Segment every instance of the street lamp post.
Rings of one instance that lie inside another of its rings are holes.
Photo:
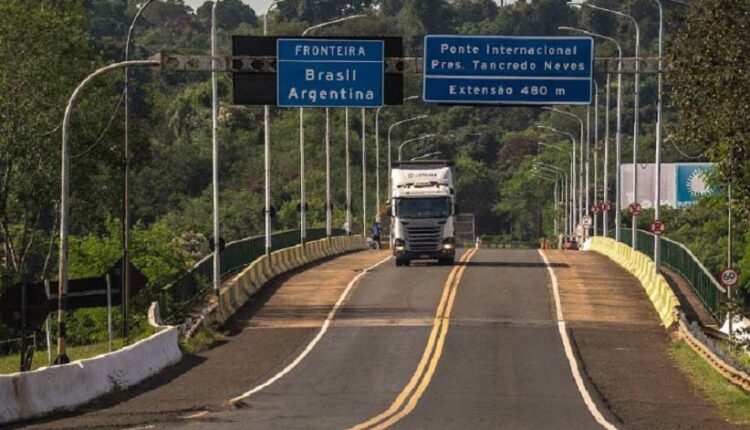
[[[619,242],[621,239],[621,189],[620,176],[621,154],[622,128],[622,64],[623,52],[621,44],[613,38],[601,34],[588,31],[583,29],[561,26],[559,29],[583,34],[608,41],[614,44],[617,48],[618,54],[617,113],[616,138],[615,148],[616,153],[615,192],[615,240]],[[608,183],[607,179],[608,165],[609,120],[610,72],[607,75],[607,113],[605,137],[606,142],[604,168],[605,173],[604,184],[605,201],[607,201],[608,191]],[[608,211],[604,211],[605,237],[608,223]]]
[[[123,254],[122,263],[122,312],[122,336],[127,338],[129,329],[128,325],[129,317],[130,289],[130,273],[129,269],[130,263],[130,238],[129,225],[130,221],[129,200],[129,178],[130,162],[129,139],[129,68],[125,66],[124,71],[124,134],[123,157],[123,218],[121,223],[122,237],[122,250]],[[135,25],[144,11],[153,0],[148,0],[141,5],[133,19],[129,28],[126,40],[124,61],[129,61],[129,53],[131,40]]]
[[[366,157],[366,112],[365,108],[361,108],[361,124],[362,164],[362,203],[363,223],[362,227],[363,233],[363,237],[367,237],[367,194]]]
[[[534,166],[550,171],[554,171],[556,175],[564,179],[563,186],[563,191],[561,200],[566,208],[564,209],[565,215],[564,223],[566,232],[569,235],[571,227],[569,217],[570,197],[569,180],[568,173],[564,170],[556,166],[537,161]],[[542,142],[536,142],[541,146],[550,147],[564,152],[568,152],[563,149],[554,145],[546,144]]]
[[[401,125],[412,122],[428,118],[430,116],[425,114],[413,117],[391,124],[388,130],[387,139],[388,171],[388,194],[390,199],[391,187],[391,165],[392,161],[391,144],[391,137],[393,129]]]
[[[271,152],[270,148],[271,144],[270,125],[270,105],[264,105],[264,198],[265,202],[264,207],[265,252],[268,256],[271,251],[271,194],[270,189],[271,183],[270,162]],[[268,16],[272,8],[285,0],[274,0],[267,8],[264,17],[264,24],[263,33],[265,37],[268,33]]]
[[[568,209],[570,214],[568,219],[570,236],[575,232],[575,198],[576,187],[575,186],[575,140],[572,134],[567,133],[572,140],[573,144],[570,152],[561,147],[556,145],[551,145],[540,141],[536,142],[541,146],[552,148],[567,154],[569,157],[570,178],[568,184],[569,188],[568,197],[571,203]],[[551,131],[556,132],[556,130],[548,127],[540,126],[542,128],[548,129]],[[559,133],[564,133],[566,132],[557,132]]]
[[[307,205],[305,175],[305,139],[304,116],[304,108],[299,108],[299,140],[300,162],[300,243],[304,246],[306,241],[307,223]],[[330,183],[330,109],[325,107],[326,123],[326,231],[327,237],[331,237],[332,231],[331,221],[332,217]],[[318,29],[350,20],[366,16],[362,14],[358,14],[322,23],[309,27],[302,32],[301,37],[305,37],[311,32]],[[276,1],[269,8],[277,3]]]
[[[410,143],[423,140],[434,137],[437,135],[433,133],[431,134],[426,134],[421,136],[417,138],[410,139],[400,144],[398,148],[398,160],[402,162],[402,151],[404,146]]]
[[[112,71],[132,67],[157,67],[161,65],[161,60],[130,60],[108,65],[97,70],[84,79],[76,88],[70,98],[66,107],[62,127],[61,167],[60,226],[60,234],[58,270],[58,349],[55,364],[64,364],[70,361],[66,352],[66,320],[68,281],[68,251],[69,247],[70,179],[70,124],[72,111],[85,88],[97,77]]]
[[[662,133],[662,119],[663,97],[662,88],[663,84],[662,79],[663,69],[663,37],[664,27],[663,6],[661,0],[653,0],[657,3],[659,10],[659,33],[658,52],[659,58],[658,62],[657,101],[657,115],[656,132],[655,155],[656,174],[655,191],[655,219],[660,219],[661,193],[661,155]],[[654,235],[654,269],[656,274],[659,274],[661,260],[660,243],[660,235]]]
[[[219,152],[218,131],[218,75],[216,70],[218,66],[216,59],[217,52],[216,21],[216,10],[219,0],[215,0],[212,6],[211,25],[211,42],[212,70],[211,76],[212,94],[212,164],[213,218],[213,285],[214,293],[218,296],[220,293],[220,280],[221,276],[220,267],[220,234],[219,211],[219,182],[218,172],[219,168],[218,163]]]
[[[345,195],[346,217],[346,231],[347,235],[351,234],[352,226],[351,197],[351,188],[350,165],[350,146],[349,141],[350,137],[349,122],[349,108],[345,108],[345,161],[346,181],[345,188],[346,186]]]
[[[573,4],[569,2],[568,4],[575,7],[579,7],[583,6],[629,19],[634,26],[636,34],[635,47],[635,77],[634,100],[634,124],[633,147],[633,202],[638,203],[637,188],[637,159],[639,136],[639,119],[640,97],[640,62],[638,60],[640,56],[640,29],[638,24],[634,17],[628,14],[622,12],[604,8],[588,3],[577,3]],[[632,238],[632,249],[637,250],[637,216],[632,215]],[[621,61],[619,70],[621,72]]]
[[[376,155],[376,204],[376,221],[380,223],[380,198],[381,194],[380,185],[380,175],[381,177],[380,168],[380,147],[379,142],[380,136],[379,132],[380,114],[384,107],[380,107],[376,110],[375,123],[375,133]],[[404,102],[417,99],[420,97],[418,96],[411,96],[403,99]],[[387,170],[389,174],[388,182],[390,180],[390,165]]]
[[[585,213],[583,207],[583,168],[584,160],[583,156],[584,138],[584,120],[579,116],[572,113],[549,107],[544,107],[543,109],[575,119],[579,122],[580,132],[580,138],[579,142],[580,152],[579,160],[580,160],[578,171],[578,178],[576,182],[578,186],[578,214],[581,218]],[[579,218],[577,222],[582,221]]]

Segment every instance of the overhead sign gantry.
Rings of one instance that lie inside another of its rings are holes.
[[[589,37],[527,37],[431,35],[425,37],[424,46],[423,81],[424,102],[453,104],[548,105],[558,104],[575,105],[589,105],[592,100],[594,41]]]

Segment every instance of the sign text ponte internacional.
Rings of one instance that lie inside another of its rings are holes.
[[[426,102],[454,104],[545,105],[562,104],[589,105],[592,99],[592,86],[594,43],[591,37],[519,37],[485,36],[430,35],[425,37],[424,74],[423,97]]]

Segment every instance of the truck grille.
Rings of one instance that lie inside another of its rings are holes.
[[[442,226],[409,226],[405,228],[407,239],[407,250],[414,252],[432,252],[440,249],[442,236]]]

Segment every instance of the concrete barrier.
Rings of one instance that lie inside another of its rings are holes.
[[[0,375],[0,424],[41,416],[57,410],[70,409],[87,403],[116,389],[123,389],[137,384],[159,372],[163,369],[180,361],[182,355],[178,345],[179,333],[177,327],[169,327],[143,340],[114,352],[63,365],[43,368],[34,371],[4,375]]]
[[[612,239],[597,236],[589,240],[585,245],[585,249],[597,252],[606,256],[637,278],[642,285],[665,327],[669,327],[677,321],[677,309],[680,303],[662,275],[656,273],[654,263],[648,256]]]
[[[346,236],[319,240],[306,243],[304,249],[300,245],[273,252],[270,256],[262,256],[250,264],[241,272],[223,285],[216,306],[211,307],[205,322],[220,325],[225,323],[248,299],[273,278],[315,261],[355,250],[361,250],[366,248],[365,240],[360,236]]]

